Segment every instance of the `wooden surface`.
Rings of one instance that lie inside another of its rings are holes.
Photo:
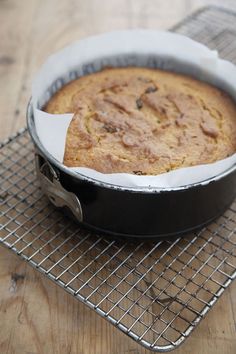
[[[43,61],[49,54],[74,40],[89,35],[110,30],[136,27],[155,28],[168,28],[199,6],[210,4],[220,4],[222,1],[186,0],[99,0],[58,1],[54,0],[43,1],[37,0],[0,0],[0,139],[4,139],[20,128],[25,125],[25,113],[32,77]],[[0,247],[0,354],[52,354],[139,354],[150,353],[115,328],[16,257],[13,253]],[[217,354],[236,353],[236,283],[233,283],[191,336],[175,353],[208,354]],[[236,8],[236,2],[232,0],[224,1],[224,6]]]

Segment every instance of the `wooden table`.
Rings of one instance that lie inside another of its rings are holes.
[[[0,5],[0,111],[0,138],[3,139],[25,125],[25,112],[28,99],[30,95],[32,77],[41,64],[50,53],[79,38],[96,33],[117,29],[138,27],[151,28],[168,28],[197,7],[211,3],[218,4],[222,1],[180,0],[167,1],[155,0],[94,0],[62,1],[50,0],[46,1],[34,0],[1,0]],[[45,354],[143,354],[149,352],[127,337],[93,312],[15,256],[12,252],[0,247],[0,354],[9,354]],[[230,287],[187,341],[175,353],[217,354],[236,353],[236,282]],[[235,0],[226,0],[223,6],[236,7]]]

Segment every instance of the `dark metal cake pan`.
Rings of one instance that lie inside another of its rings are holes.
[[[219,215],[228,207],[235,197],[236,193],[236,166],[202,182],[173,188],[134,187],[127,187],[106,183],[84,175],[66,167],[52,156],[41,143],[36,131],[34,117],[35,107],[41,109],[57,90],[67,83],[76,78],[98,71],[107,66],[118,67],[134,66],[156,68],[186,74],[214,85],[229,93],[236,99],[235,90],[236,69],[233,65],[220,59],[215,51],[211,51],[206,47],[186,37],[167,32],[140,29],[127,31],[118,31],[104,34],[85,39],[75,43],[49,58],[39,72],[38,77],[41,88],[40,93],[33,91],[34,108],[29,103],[27,115],[29,132],[35,145],[36,157],[36,168],[43,191],[57,207],[61,207],[69,211],[83,225],[98,231],[116,235],[142,237],[165,237],[182,234],[204,226]],[[60,65],[64,61],[65,65]]]
[[[209,223],[226,210],[235,198],[236,192],[236,169],[235,165],[223,173],[202,182],[175,188],[162,189],[158,188],[128,188],[101,182],[85,176],[66,167],[49,154],[42,145],[37,135],[34,120],[32,105],[29,102],[27,113],[28,129],[35,147],[36,170],[43,191],[55,206],[68,210],[80,224],[91,229],[113,235],[137,237],[164,237],[175,236],[198,229]]]

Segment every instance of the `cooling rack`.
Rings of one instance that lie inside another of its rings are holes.
[[[236,205],[235,201],[223,215],[210,225],[195,233],[172,240],[141,242],[133,242],[123,239],[113,239],[84,230],[53,207],[42,194],[35,176],[33,148],[25,128],[0,146],[0,165],[1,169],[0,182],[0,243],[10,249],[57,284],[105,318],[122,331],[148,349],[158,352],[167,352],[179,346],[189,335],[210,309],[236,276]],[[172,30],[188,36],[218,50],[221,56],[236,63],[236,33],[235,28],[236,14],[210,6],[190,16]]]

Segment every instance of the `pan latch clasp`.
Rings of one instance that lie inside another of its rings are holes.
[[[77,196],[73,193],[68,191],[61,185],[59,177],[57,173],[50,163],[36,153],[36,171],[43,191],[48,197],[51,202],[57,207],[68,207],[71,211],[78,221],[82,222],[83,218],[82,210],[80,202]]]

